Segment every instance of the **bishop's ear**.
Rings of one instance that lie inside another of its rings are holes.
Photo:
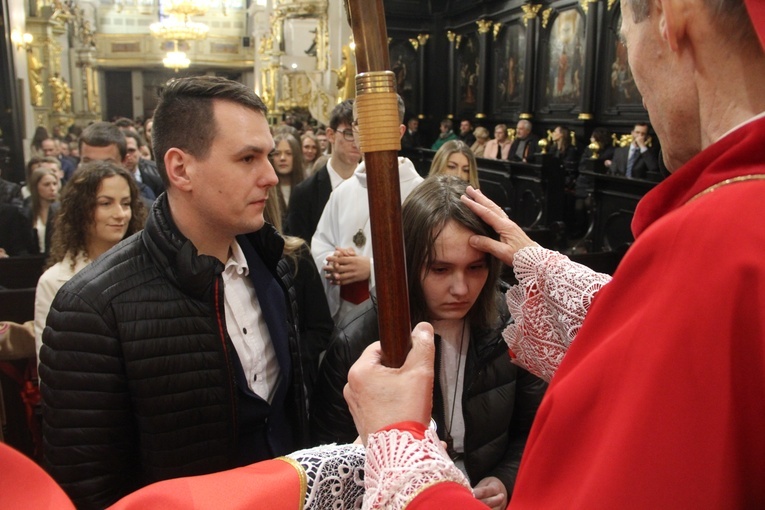
[[[672,52],[678,51],[681,40],[686,37],[687,23],[687,16],[694,11],[694,6],[686,0],[655,0],[654,5],[659,22],[659,29],[662,39],[667,42]]]

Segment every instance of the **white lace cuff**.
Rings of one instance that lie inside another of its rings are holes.
[[[416,440],[410,432],[395,430],[379,432],[370,435],[367,444],[367,457],[365,471],[366,492],[364,496],[364,509],[376,509],[397,510],[405,508],[420,492],[437,483],[449,481],[458,483],[470,490],[470,485],[464,474],[455,466],[442,446],[435,432],[427,429],[423,440]]]
[[[361,509],[364,490],[364,474],[365,450],[363,445],[349,444],[340,445],[330,444],[291,453],[288,457],[300,463],[306,473],[307,485],[305,504],[304,509]]]
[[[546,381],[550,381],[581,326],[594,297],[611,279],[609,275],[597,273],[587,267],[572,261],[560,253],[536,246],[531,246],[518,251],[514,258],[514,271],[519,284],[511,288],[506,294],[508,307],[514,319],[514,323],[508,326],[503,333],[503,337],[516,357],[514,362]]]

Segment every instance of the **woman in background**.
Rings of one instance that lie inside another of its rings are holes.
[[[96,161],[81,166],[67,184],[62,195],[59,213],[56,219],[48,262],[50,266],[39,279],[35,297],[35,313],[34,322],[36,351],[38,356],[42,345],[42,334],[52,301],[59,289],[85,266],[125,238],[142,229],[146,218],[146,213],[134,180],[122,166],[106,161]]]
[[[25,205],[25,214],[27,218],[28,224],[32,226],[33,244],[30,248],[30,253],[48,254],[53,227],[53,223],[58,207],[57,201],[60,188],[60,181],[56,171],[48,167],[38,167],[32,172],[28,186],[30,196]]]
[[[319,153],[319,142],[313,132],[304,133],[301,138],[302,151],[304,162],[304,170],[305,178],[309,176],[318,168],[315,166]]]
[[[296,186],[304,180],[305,175],[304,171],[302,149],[296,137],[291,134],[284,132],[278,132],[274,137],[274,149],[270,155],[272,164],[279,179],[279,183],[277,187],[281,213],[285,218],[287,212],[291,191]]]
[[[438,150],[435,155],[430,168],[429,176],[440,175],[452,175],[458,177],[475,188],[479,190],[479,181],[475,156],[469,147],[463,142],[459,140],[453,140],[445,143]]]
[[[576,147],[572,145],[571,134],[570,130],[566,126],[559,125],[554,128],[552,135],[552,139],[553,143],[548,153],[560,159],[564,164],[567,162],[577,162],[577,152]]]
[[[35,130],[34,134],[30,142],[30,153],[32,157],[44,157],[45,154],[42,148],[42,142],[50,137],[47,129],[43,126],[38,126]]]
[[[485,127],[479,126],[474,129],[473,134],[476,140],[471,147],[471,150],[476,158],[484,156],[484,152],[486,144],[490,138],[490,133]]]

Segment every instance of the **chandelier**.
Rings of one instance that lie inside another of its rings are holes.
[[[203,16],[210,7],[209,0],[164,0],[162,4],[164,12],[168,17],[150,25],[151,34],[155,37],[165,40],[200,40],[206,38],[210,28],[206,24],[192,21],[191,16]]]
[[[190,65],[190,59],[187,58],[185,52],[179,51],[177,41],[174,41],[174,51],[167,52],[166,56],[163,60],[163,65],[167,68],[174,69],[176,73],[181,69],[187,69]]]
[[[159,22],[150,25],[150,30],[153,36],[165,40],[182,40],[186,41],[193,40],[200,40],[206,38],[210,28],[206,24],[191,21],[186,17],[181,18],[173,16]]]
[[[165,7],[164,11],[170,14],[174,14],[187,17],[194,16],[202,16],[210,9],[210,2],[207,0],[165,0],[163,4]]]

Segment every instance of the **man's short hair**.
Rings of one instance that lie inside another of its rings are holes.
[[[644,127],[648,130],[650,130],[650,127],[648,122],[635,122],[633,128],[633,129],[636,127]]]
[[[135,123],[131,119],[123,117],[120,117],[114,121],[114,123],[117,127],[122,128],[135,128]]]
[[[123,161],[127,153],[127,147],[125,139],[125,134],[115,124],[107,122],[96,122],[86,127],[81,134],[79,141],[79,149],[81,153],[83,144],[93,147],[106,147],[113,144],[117,146],[121,158]]]
[[[46,163],[54,165],[60,170],[61,170],[62,166],[61,167],[61,162],[58,158],[54,157],[43,157],[39,159],[38,164]]]
[[[453,128],[453,124],[452,120],[447,118],[448,119],[443,119],[440,123],[441,126],[445,127],[449,130],[452,130]]]
[[[126,138],[131,138],[135,140],[136,142],[137,147],[141,148],[139,147],[146,145],[146,143],[143,138],[139,134],[132,130],[123,131]]]
[[[330,114],[329,126],[332,130],[337,131],[338,126],[344,123],[351,127],[353,120],[353,107],[354,99],[349,99],[340,103],[334,107]]]
[[[526,119],[522,119],[518,121],[518,124],[522,124],[523,125],[529,130],[533,129],[532,128],[532,123]]]
[[[168,179],[163,157],[170,148],[178,148],[198,159],[204,159],[208,154],[214,140],[218,133],[213,107],[214,100],[229,101],[237,104],[266,116],[268,111],[262,100],[248,87],[240,83],[220,77],[208,76],[196,76],[170,80],[161,90],[159,100],[153,118],[152,142],[158,170],[166,186],[170,184]]]

